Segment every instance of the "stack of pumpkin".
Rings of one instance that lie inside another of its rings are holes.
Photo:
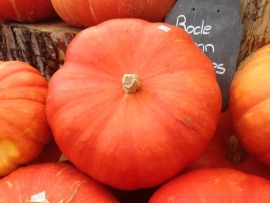
[[[57,15],[73,26],[85,27],[72,41],[68,47],[64,64],[48,81],[33,67],[24,62],[12,61],[0,63],[0,116],[1,120],[0,139],[0,202],[43,202],[47,203],[74,202],[140,202],[139,196],[146,192],[145,202],[155,203],[178,202],[270,202],[270,124],[270,77],[268,68],[270,45],[261,48],[239,65],[230,88],[230,96],[228,109],[221,113],[221,94],[212,63],[196,45],[190,36],[183,29],[161,22],[176,0],[157,1],[80,1],[68,0],[36,1],[31,5],[17,1],[0,0],[0,7],[5,9],[0,11],[0,21],[36,22],[53,18]],[[64,162],[58,162],[61,153],[68,159]]]

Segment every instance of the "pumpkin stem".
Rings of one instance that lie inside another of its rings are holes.
[[[59,162],[62,162],[60,163],[65,162],[69,162],[69,160],[64,156],[66,155],[62,154],[61,155],[59,159]]]
[[[141,81],[139,77],[135,74],[124,74],[122,80],[122,90],[127,94],[135,93],[141,86]]]
[[[238,164],[243,161],[244,157],[245,159],[246,152],[239,142],[236,136],[232,135],[234,136],[230,136],[229,141],[229,145],[228,150],[226,156],[227,161],[231,164]]]

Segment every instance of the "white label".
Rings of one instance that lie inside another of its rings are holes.
[[[26,201],[29,203],[50,203],[45,199],[37,199],[35,200]],[[58,202],[61,203],[63,202]]]
[[[43,191],[39,193],[31,196],[31,200],[39,200],[46,199],[45,192],[46,191]]]
[[[168,31],[172,30],[168,27],[163,25],[159,25],[157,28],[162,30],[166,32],[170,32]]]

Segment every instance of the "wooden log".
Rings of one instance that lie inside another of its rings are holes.
[[[241,44],[237,63],[239,64],[242,61],[253,52],[267,44],[269,44],[270,40],[270,1],[266,0],[240,0],[241,2],[240,14],[243,24],[243,31]]]
[[[39,70],[48,81],[52,75],[63,63],[65,58],[65,54],[67,47],[71,41],[75,36],[81,29],[70,26],[62,21],[58,20],[44,23],[27,24],[17,23],[1,23],[0,30],[0,60],[5,61],[16,60],[23,61],[28,63]]]

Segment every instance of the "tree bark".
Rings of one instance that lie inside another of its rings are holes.
[[[52,22],[29,24],[15,23],[1,23],[0,28],[0,60],[4,61],[17,60],[21,61],[26,62],[40,71],[44,77],[48,80],[59,67],[63,64],[67,47],[71,41],[75,36],[81,29],[70,26],[65,23],[61,21],[52,21]]]
[[[243,24],[243,31],[241,44],[237,63],[239,64],[243,60],[252,53],[270,42],[270,4],[269,0],[241,0],[241,5],[240,14]]]

